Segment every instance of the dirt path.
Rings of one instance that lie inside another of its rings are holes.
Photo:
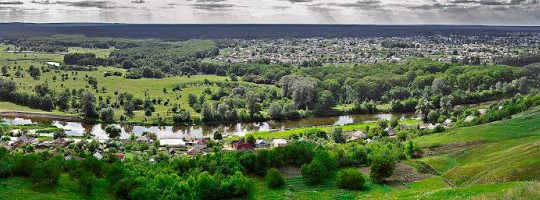
[[[0,116],[7,117],[11,117],[30,118],[38,118],[54,120],[76,121],[81,121],[81,119],[77,117],[71,116],[66,116],[50,114],[40,113],[25,112],[15,111],[0,111]]]

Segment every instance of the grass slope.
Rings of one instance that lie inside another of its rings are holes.
[[[447,178],[455,184],[460,185],[465,185],[511,181],[540,180],[540,107],[535,107],[531,111],[516,116],[512,119],[473,127],[463,128],[440,134],[422,137],[417,139],[419,145],[425,147],[434,147],[442,150],[442,154],[435,156],[421,159],[431,165],[440,172]]]
[[[62,175],[59,180],[57,188],[47,189],[42,189],[36,190],[32,185],[30,180],[22,178],[14,178],[0,179],[0,200],[71,200],[81,200],[85,199],[94,200],[100,200],[113,199],[105,189],[106,181],[102,180],[103,179],[98,180],[93,190],[93,195],[89,196],[81,195],[75,183],[70,179],[68,175]]]

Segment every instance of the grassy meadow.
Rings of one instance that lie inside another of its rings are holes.
[[[193,115],[198,115],[188,104],[188,94],[194,94],[198,96],[202,94],[204,90],[208,89],[215,91],[219,88],[213,85],[197,85],[185,88],[181,91],[172,91],[173,87],[179,84],[186,83],[199,83],[208,80],[212,82],[226,81],[227,77],[223,76],[207,75],[179,76],[173,76],[160,79],[147,78],[135,79],[127,79],[123,77],[113,76],[105,77],[103,73],[108,72],[119,71],[125,74],[126,70],[118,68],[104,66],[100,67],[95,71],[68,71],[64,73],[69,74],[69,79],[61,82],[61,74],[65,72],[52,70],[46,73],[42,73],[39,80],[35,80],[25,71],[32,65],[38,67],[47,66],[45,62],[63,62],[63,54],[27,53],[13,53],[0,51],[0,66],[8,65],[12,67],[9,72],[11,76],[6,78],[14,80],[17,84],[19,90],[28,91],[32,91],[36,85],[43,83],[47,83],[50,88],[58,92],[68,89],[79,89],[84,88],[95,93],[96,98],[102,97],[104,99],[110,98],[114,102],[114,92],[127,92],[139,98],[145,99],[145,93],[152,99],[156,99],[169,100],[169,105],[178,105],[193,112]],[[168,106],[155,104],[156,112],[150,117],[144,116],[144,111],[135,111],[135,117],[130,120],[134,121],[153,120],[160,116],[163,117],[167,116]],[[69,52],[90,52],[94,53],[100,57],[106,57],[113,50],[109,49],[100,49],[70,48]],[[5,102],[0,102],[0,110],[15,110],[31,112],[44,112],[42,111],[12,104]],[[88,83],[86,76],[96,78],[98,83],[96,92]],[[15,70],[12,66],[20,66],[25,77],[19,78],[14,77]],[[119,119],[121,114],[123,114],[123,110],[117,108],[115,118]],[[59,111],[53,111],[54,114],[66,115],[70,113],[63,113]],[[0,49],[8,48],[4,45]],[[105,91],[101,90],[105,87]]]

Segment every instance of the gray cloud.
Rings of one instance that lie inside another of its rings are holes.
[[[24,4],[23,2],[19,1],[0,1],[0,5],[20,5]]]
[[[285,0],[290,2],[293,3],[306,3],[313,2],[313,0]]]
[[[201,3],[194,3],[196,4],[191,4],[192,7],[199,10],[206,10],[210,11],[221,10],[227,10],[232,8],[236,5],[232,4],[216,3],[207,4]]]
[[[351,8],[368,9],[372,9],[381,8],[381,3],[383,3],[379,0],[360,0],[353,3],[328,3],[327,5],[331,6],[335,6],[347,8]]]

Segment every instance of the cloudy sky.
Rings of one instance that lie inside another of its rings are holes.
[[[126,23],[170,23],[185,24],[208,23],[247,23],[266,24],[270,23],[305,24],[477,24],[500,25],[540,25],[540,0],[0,0],[0,22],[103,22]]]

